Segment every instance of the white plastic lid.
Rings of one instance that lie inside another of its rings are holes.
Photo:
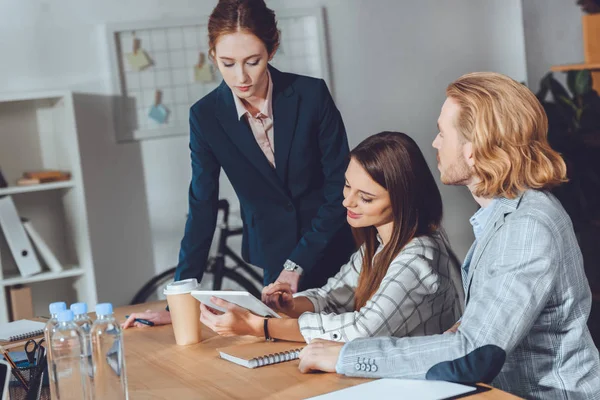
[[[196,278],[190,278],[192,279],[187,279],[170,283],[164,290],[163,293],[165,295],[169,295],[184,294],[189,293],[194,290],[198,287],[198,283]]]

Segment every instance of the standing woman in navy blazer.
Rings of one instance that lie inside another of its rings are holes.
[[[275,54],[279,45],[279,34],[274,12],[266,6],[263,0],[220,0],[210,16],[208,26],[210,55],[225,79],[220,86],[193,105],[190,111],[190,145],[193,174],[189,191],[189,213],[182,242],[175,279],[202,278],[216,224],[220,169],[225,171],[240,201],[244,229],[242,253],[245,260],[264,269],[264,284],[276,281],[289,283],[294,290],[319,287],[345,263],[355,248],[346,219],[346,211],[342,205],[344,178],[349,152],[346,133],[341,116],[323,80],[278,71],[268,64]],[[171,322],[168,314],[142,313],[158,324]],[[136,316],[132,315],[125,325],[130,326]]]

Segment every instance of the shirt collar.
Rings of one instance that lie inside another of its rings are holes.
[[[268,82],[267,96],[262,108],[259,113],[263,115],[268,118],[273,119],[272,102],[273,85],[270,72],[267,68]],[[239,97],[233,94],[234,101],[236,109],[239,121],[244,115],[249,114],[249,113],[242,101]]]
[[[483,232],[495,206],[497,203],[497,199],[493,199],[487,207],[483,207],[478,210],[469,220],[473,228],[475,239],[478,240]]]

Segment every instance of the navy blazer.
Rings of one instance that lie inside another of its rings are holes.
[[[304,268],[302,287],[314,287],[324,284],[327,278],[334,275],[347,260],[354,249],[354,244],[346,218],[346,209],[342,206],[344,178],[349,151],[345,129],[341,116],[323,80],[281,72],[269,65],[273,87],[274,156],[276,168],[271,166],[259,146],[246,120],[238,118],[232,92],[225,82],[192,106],[190,112],[190,148],[193,173],[189,191],[189,212],[181,245],[175,280],[197,277],[200,281],[203,274],[216,224],[220,169],[225,171],[240,201],[244,231],[242,245],[242,255],[245,260],[264,269],[264,283],[268,284],[277,278],[287,258]]]

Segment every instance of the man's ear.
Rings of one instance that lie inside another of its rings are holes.
[[[472,142],[468,141],[463,144],[463,156],[468,166],[472,168],[474,167],[473,149],[473,145]]]

